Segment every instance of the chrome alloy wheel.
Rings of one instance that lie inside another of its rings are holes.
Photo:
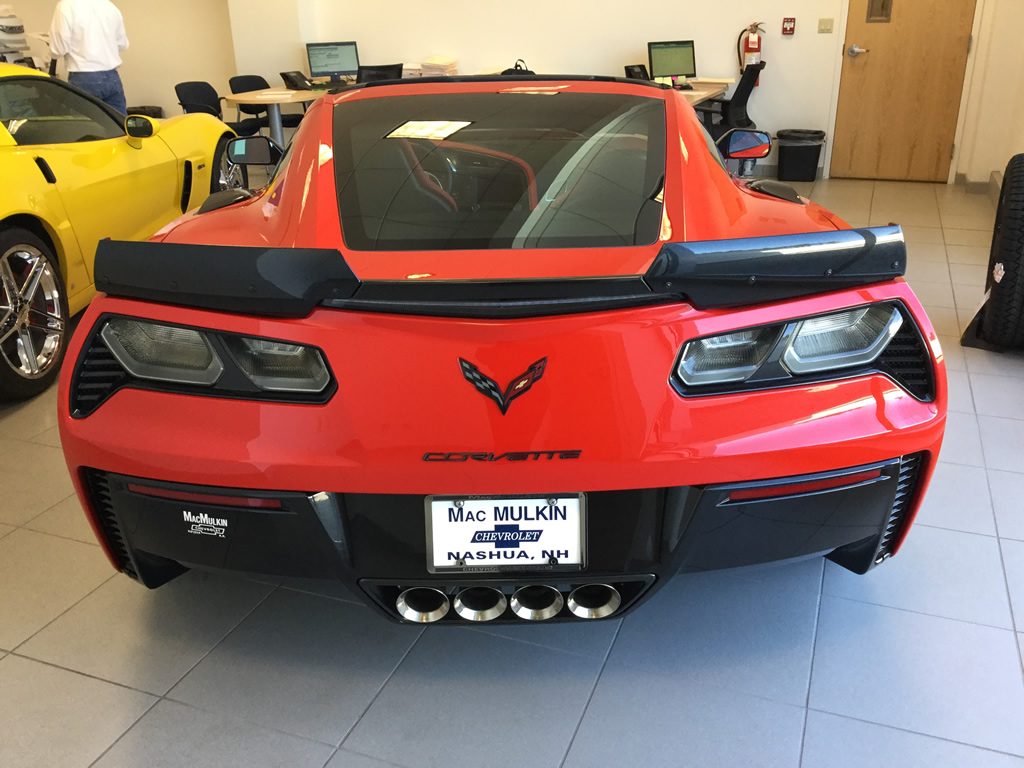
[[[59,359],[63,344],[66,323],[61,307],[60,284],[48,260],[35,246],[19,243],[0,255],[0,357],[18,375],[27,379],[37,379],[45,376]]]

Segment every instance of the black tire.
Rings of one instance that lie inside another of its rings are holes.
[[[233,182],[228,172],[228,165],[226,161],[226,150],[228,142],[235,137],[228,135],[224,135],[219,139],[214,151],[210,190],[211,194],[227,189],[238,188],[248,188],[248,177],[246,168],[242,165],[233,170],[236,175]]]
[[[1001,347],[1024,347],[1024,153],[1013,157],[1006,167],[999,200],[986,281],[989,297],[984,309],[982,333],[985,340]]]
[[[34,233],[18,227],[0,228],[0,343],[0,400],[24,400],[38,395],[51,386],[57,376],[66,351],[69,334],[69,322],[67,296],[58,261],[51,248]],[[35,288],[26,303],[20,289],[26,285],[37,255],[45,262]],[[21,369],[29,364],[22,333],[27,333],[32,349],[36,351],[36,372]],[[23,325],[27,318],[31,318],[32,326]],[[18,294],[17,299],[12,299],[12,291]]]

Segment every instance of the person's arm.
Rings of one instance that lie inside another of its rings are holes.
[[[68,18],[62,3],[58,3],[54,12],[51,23],[50,34],[50,46],[51,54],[54,59],[59,59],[67,54],[69,42],[71,38],[70,20]]]

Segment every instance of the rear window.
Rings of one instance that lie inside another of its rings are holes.
[[[469,93],[375,98],[338,104],[334,116],[334,156],[343,236],[348,247],[357,250],[386,250],[585,247],[620,246],[654,243],[660,231],[665,160],[665,120],[662,100],[617,94],[507,92]]]

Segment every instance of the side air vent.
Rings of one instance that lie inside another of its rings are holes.
[[[934,398],[934,375],[929,355],[924,342],[914,322],[905,314],[903,324],[876,362],[880,371],[887,374],[919,400],[929,401]]]
[[[135,580],[139,580],[138,572],[131,557],[119,524],[113,512],[109,483],[106,474],[97,470],[87,469],[83,473],[89,493],[89,499],[110,550],[117,562],[118,569]]]
[[[70,401],[71,414],[79,418],[89,415],[108,397],[128,379],[128,375],[114,357],[98,333],[93,333],[87,344],[87,349],[80,359],[72,381]]]
[[[915,498],[922,464],[922,454],[914,454],[902,457],[893,504],[875,553],[874,564],[879,564],[892,555],[894,547],[905,525],[908,512]]]
[[[182,193],[180,204],[180,209],[183,214],[188,211],[191,197],[193,182],[193,163],[187,159],[184,164],[183,174]]]

